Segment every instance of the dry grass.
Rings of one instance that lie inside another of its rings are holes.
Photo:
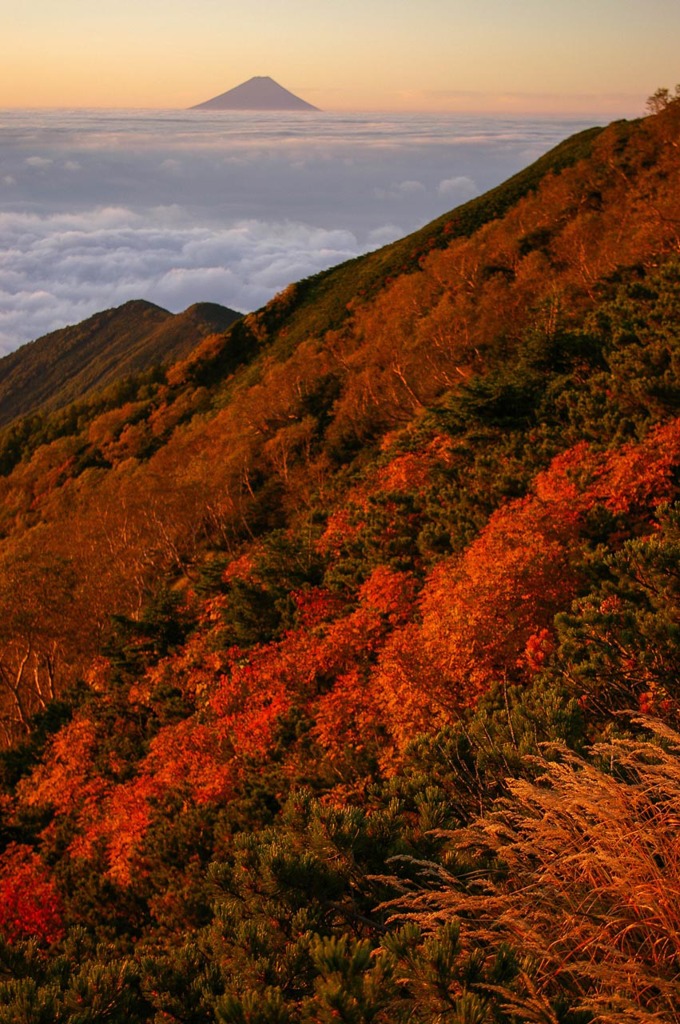
[[[555,1021],[550,1006],[552,996],[567,995],[573,1007],[588,1011],[602,1024],[680,1024],[680,735],[658,724],[643,721],[655,731],[655,742],[621,740],[595,746],[587,762],[565,749],[558,750],[558,760],[539,760],[536,782],[511,781],[511,794],[492,814],[465,831],[449,834],[458,856],[488,854],[503,867],[465,876],[432,865],[435,876],[426,889],[406,891],[396,903],[399,918],[411,918],[428,930],[455,916],[463,921],[466,940],[471,946],[506,940],[532,960],[531,979],[521,994],[505,992],[506,1007],[524,1020]]]

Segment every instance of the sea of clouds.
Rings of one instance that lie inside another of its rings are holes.
[[[287,284],[400,237],[506,179],[564,138],[592,123],[588,121],[434,115],[314,114],[302,115],[211,113],[196,111],[0,111],[0,355],[45,333],[136,297],[144,298],[176,313],[197,301],[214,301],[241,311],[256,309]]]

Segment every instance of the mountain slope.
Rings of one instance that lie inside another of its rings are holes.
[[[275,529],[293,529],[308,516],[320,523],[347,498],[348,480],[373,464],[390,433],[429,416],[463,427],[484,409],[496,432],[506,424],[527,430],[544,390],[539,369],[524,352],[550,350],[559,327],[566,373],[578,374],[579,347],[591,344],[569,338],[618,287],[641,280],[677,246],[676,148],[667,144],[676,127],[670,116],[635,125],[617,124],[593,137],[578,139],[542,161],[543,175],[532,172],[396,245],[295,286],[260,310],[203,342],[158,380],[131,379],[123,394],[111,393],[38,421],[17,421],[1,441],[0,528],[9,602],[22,576],[39,605],[42,586],[28,566],[72,563],[71,528],[88,537],[87,550],[79,550],[78,586],[69,586],[70,597],[82,610],[72,640],[63,645],[65,679],[81,670],[99,643],[110,611],[127,615],[143,603],[147,585],[165,572],[192,572],[216,545],[234,551]],[[458,540],[442,524],[429,526],[441,540],[422,540],[429,557],[465,543],[507,493],[527,487],[531,469],[519,467],[489,479],[465,516]],[[563,447],[598,433],[590,423],[553,426],[539,446],[543,466]],[[655,400],[660,414],[672,410],[676,392],[670,382]],[[639,430],[631,397],[628,427],[615,425],[613,433]],[[367,568],[342,568],[356,584]],[[594,349],[584,370],[597,378]],[[597,397],[585,393],[579,400],[590,410]],[[440,407],[452,402],[455,415]]]
[[[20,348],[0,360],[0,426],[39,409],[57,409],[82,396],[91,389],[106,386],[129,375],[183,357],[205,336],[224,331],[240,314],[215,304],[196,304],[177,316],[146,301],[129,301],[120,307],[95,314],[82,323],[55,331]]]
[[[190,108],[197,110],[269,111],[317,111],[317,108],[296,96],[267,76],[257,76],[209,100]]]
[[[543,177],[502,210],[422,251],[422,238],[403,241],[406,267],[380,279],[375,261],[355,263],[356,281],[368,285],[343,311],[326,275],[292,289],[142,385],[75,408],[66,430],[27,444],[0,483],[0,727],[10,748],[0,759],[0,960],[0,1000],[10,1020],[37,1006],[43,1019],[68,1021],[75,1011],[127,1024],[363,1021],[387,1024],[442,1020],[591,1022],[678,1020],[677,991],[677,824],[680,769],[680,585],[680,102],[653,118],[599,132],[583,158]]]
[[[468,237],[487,223],[501,216],[523,197],[535,191],[546,176],[557,174],[589,156],[602,128],[591,128],[567,139],[527,168],[496,188],[432,222],[410,236],[297,283],[257,313],[237,323],[225,332],[222,343],[214,343],[194,360],[192,375],[203,383],[217,384],[222,377],[229,379],[237,364],[255,359],[266,336],[268,346],[278,359],[284,358],[307,338],[321,335],[329,329],[336,330],[351,319],[353,306],[368,301],[392,279],[416,271],[429,252],[447,247],[457,238]],[[60,415],[36,424],[25,418],[8,431],[0,431],[0,473],[5,473],[37,445],[71,431],[73,422],[91,414],[79,409],[76,416]],[[621,121],[608,130],[623,143],[636,125]],[[13,414],[19,416],[26,413],[21,392],[15,388],[13,395]],[[131,394],[147,389],[149,382],[144,378],[127,390]],[[74,385],[70,393],[75,403],[83,396]],[[213,401],[219,401],[219,387],[212,387]],[[116,401],[114,396],[105,398],[105,407]],[[92,408],[101,410],[102,404],[95,401]]]
[[[289,351],[306,336],[340,326],[348,316],[348,306],[370,299],[390,279],[418,269],[420,261],[432,250],[445,248],[457,238],[468,237],[492,220],[501,217],[522,198],[535,190],[546,176],[556,174],[589,156],[603,129],[596,127],[581,132],[567,139],[501,185],[449,212],[402,239],[299,282],[288,294],[285,303],[272,304],[261,311],[274,330],[280,316],[285,324],[285,342],[279,341]],[[608,129],[624,141],[628,133],[634,130],[634,123],[620,122]]]

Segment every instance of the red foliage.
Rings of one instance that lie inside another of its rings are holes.
[[[261,675],[248,665],[228,678],[226,677],[211,703],[212,707],[219,715],[219,720],[216,724],[218,735],[225,741],[229,742],[237,759],[263,756],[270,747],[277,720],[292,705],[284,683],[268,675],[266,668]]]
[[[549,629],[543,628],[529,637],[522,657],[518,661],[519,668],[525,666],[529,671],[534,673],[539,671],[555,648],[554,637]]]
[[[378,718],[398,750],[403,750],[418,733],[431,732],[451,721],[450,707],[442,702],[441,685],[441,674],[424,648],[420,624],[412,622],[392,633],[379,654],[378,662],[370,678],[370,694],[378,713]],[[392,748],[384,741],[381,761],[387,766],[392,759]]]
[[[229,562],[224,571],[222,577],[225,582],[230,582],[234,580],[251,581],[255,575],[255,561],[252,553],[247,553]]]
[[[38,766],[18,787],[18,796],[30,806],[50,806],[58,814],[68,814],[78,810],[86,821],[93,809],[99,805],[107,788],[107,783],[94,773],[92,761],[94,752],[100,739],[96,723],[79,715],[60,730],[52,741],[44,764]]]
[[[317,543],[317,550],[323,555],[332,557],[337,555],[344,545],[359,537],[363,528],[363,523],[357,519],[354,507],[346,505],[330,515],[328,519],[325,531]]]
[[[157,786],[178,792],[187,791],[190,795],[191,800],[199,804],[224,799],[229,795],[234,772],[228,753],[223,750],[215,728],[192,717],[161,730],[152,742],[143,766],[144,773],[153,778]]]
[[[317,700],[314,705],[314,734],[322,746],[330,752],[337,753],[348,747],[357,751],[363,749],[371,739],[376,739],[379,719],[379,709],[366,679],[358,668],[354,667],[336,679],[332,689]]]
[[[46,763],[19,787],[19,798],[30,804],[50,804],[58,815],[70,815],[80,827],[80,837],[72,845],[71,854],[89,856],[103,843],[111,875],[124,885],[141,865],[140,844],[166,794],[199,803],[227,800],[246,763],[269,756],[282,720],[292,709],[303,707],[313,723],[312,736],[334,758],[370,747],[387,766],[416,734],[446,724],[499,678],[523,679],[541,670],[552,650],[552,621],[578,591],[589,512],[597,505],[634,515],[634,528],[647,528],[651,509],[674,494],[674,468],[680,459],[680,420],[653,431],[644,442],[601,453],[582,443],[559,456],[535,479],[532,493],[499,509],[464,553],[444,560],[429,574],[419,599],[416,576],[379,565],[358,589],[356,606],[348,612],[345,598],[319,587],[296,591],[297,625],[277,640],[251,649],[214,650],[209,637],[221,628],[223,595],[203,602],[199,628],[181,649],[152,667],[130,693],[133,700],[153,703],[155,691],[165,683],[177,687],[197,705],[197,713],[158,732],[132,780],[117,786],[93,769],[93,752],[99,741],[96,725],[78,716],[53,739]],[[421,486],[431,468],[448,458],[448,447],[434,442],[420,453],[396,456],[370,488]],[[358,530],[368,491],[355,488],[351,502],[332,516],[321,546],[331,553]],[[225,579],[254,579],[256,552],[234,559],[225,572]],[[663,711],[666,694],[648,692],[641,699],[642,711]]]
[[[610,456],[601,478],[594,487],[595,494],[614,512],[647,511],[672,497],[676,490],[675,477],[680,455],[680,417],[652,431],[641,444],[630,444]]]
[[[30,847],[12,843],[6,849],[0,858],[0,930],[7,941],[12,943],[24,939],[36,939],[44,943],[51,943],[59,940],[63,935],[62,915],[63,911],[61,898],[45,863]]]
[[[322,588],[316,587],[297,591],[292,595],[296,606],[297,616],[300,625],[308,629],[312,629],[336,617],[342,609],[344,602],[340,596]]]
[[[402,492],[423,492],[431,482],[433,469],[439,465],[450,464],[452,443],[450,438],[435,435],[423,450],[396,455],[377,475],[375,491],[382,490]]]
[[[471,703],[497,678],[502,678],[517,662],[532,634],[550,625],[553,617],[575,594],[579,545],[580,509],[573,504],[569,490],[565,501],[545,502],[533,497],[516,501],[495,513],[484,531],[460,559],[448,560],[435,569],[423,593],[423,641],[427,652],[442,674],[442,681],[452,704]]]
[[[395,626],[408,620],[413,613],[418,585],[412,574],[392,570],[385,566],[379,566],[362,585],[359,591],[361,607],[369,611],[385,616],[391,625]]]

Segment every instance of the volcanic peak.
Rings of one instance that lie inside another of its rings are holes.
[[[317,111],[317,108],[296,96],[268,76],[257,76],[209,100],[190,108],[198,110],[224,110],[245,111],[249,110],[274,111]]]

